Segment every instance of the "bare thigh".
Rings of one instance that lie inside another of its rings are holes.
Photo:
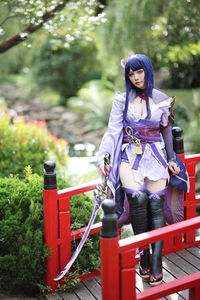
[[[154,181],[150,180],[147,178],[145,178],[146,188],[148,190],[153,193],[155,193],[164,189],[165,189],[167,181],[167,179],[161,179]]]
[[[120,166],[120,178],[122,185],[123,186],[130,189],[137,190],[145,183],[139,179],[137,176],[137,172],[132,169],[131,168],[129,164],[129,163],[122,162]]]

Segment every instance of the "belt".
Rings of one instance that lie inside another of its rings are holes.
[[[157,140],[153,139],[148,139],[143,138],[139,140],[141,144],[142,143],[153,143],[159,141],[161,140],[159,139],[160,140],[155,139]],[[134,143],[136,142],[133,142],[131,139],[131,142],[129,136],[124,135],[123,138],[123,143],[131,143],[129,142]],[[134,136],[133,138],[135,138]]]
[[[155,128],[151,127],[143,127],[135,129],[130,126],[128,126],[124,127],[123,143],[132,143],[136,145],[136,154],[142,154],[142,150],[141,143],[153,143],[159,141],[160,141],[160,128],[158,127]],[[144,134],[147,134],[147,136],[142,135]]]

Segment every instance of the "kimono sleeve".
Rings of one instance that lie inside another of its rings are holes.
[[[120,93],[116,93],[115,96],[113,103],[108,125],[108,128],[104,135],[102,139],[97,157],[97,162],[99,166],[103,163],[105,153],[109,153],[111,157],[110,162],[111,160],[111,166],[113,160],[115,149],[116,147],[122,132],[123,126],[123,112],[125,104],[125,94]]]

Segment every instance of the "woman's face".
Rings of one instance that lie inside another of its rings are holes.
[[[137,88],[144,89],[145,87],[145,73],[143,69],[139,69],[134,71],[131,69],[130,68],[129,74],[129,78],[133,85],[137,87]]]

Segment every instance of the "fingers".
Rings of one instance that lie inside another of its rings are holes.
[[[102,166],[100,166],[99,169],[101,176],[105,176],[104,166],[102,169]]]
[[[108,176],[110,172],[110,166],[108,165],[106,165],[105,171],[105,175]]]
[[[104,165],[101,165],[99,168],[100,172],[102,176],[108,176],[110,171],[110,166],[108,165],[107,164],[105,168]]]
[[[104,169],[104,175],[107,176],[109,175],[110,171],[110,167],[111,166],[107,165],[106,166]]]
[[[175,164],[177,163],[169,162],[169,166],[168,164],[170,171],[171,171],[174,176],[175,174],[175,176],[179,174],[180,170],[180,168]]]

